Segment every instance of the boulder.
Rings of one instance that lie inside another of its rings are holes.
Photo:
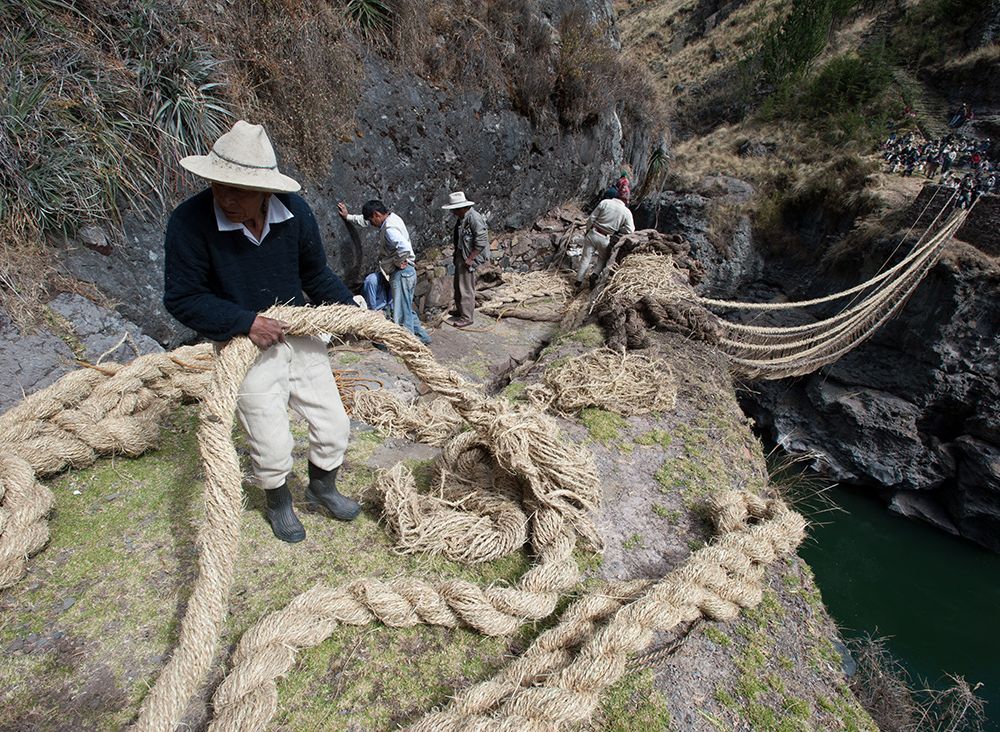
[[[43,330],[25,335],[0,311],[0,412],[6,411],[26,395],[39,390],[53,383],[61,376],[75,368],[73,352],[65,342],[49,330]]]
[[[0,412],[5,411],[26,396],[49,385],[68,372],[77,368],[77,358],[91,362],[106,361],[127,362],[139,355],[163,350],[158,343],[116,312],[96,304],[79,295],[62,293],[48,305],[53,315],[50,327],[31,333],[21,333],[0,311]]]
[[[705,268],[702,290],[703,294],[717,296],[738,291],[761,275],[763,260],[753,245],[752,227],[748,215],[738,212],[738,207],[753,191],[752,186],[742,181],[724,176],[715,176],[706,180],[703,188],[709,195],[668,191],[652,199],[643,200],[633,213],[637,230],[652,228],[664,233],[679,234],[690,244],[692,254]],[[722,218],[736,217],[735,222],[722,233],[710,233],[710,206],[723,206],[732,210],[723,210]],[[724,240],[718,245],[712,241],[711,236]]]

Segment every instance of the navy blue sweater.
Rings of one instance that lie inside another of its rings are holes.
[[[212,340],[225,341],[239,334],[247,334],[257,314],[275,304],[306,305],[305,294],[313,304],[340,303],[354,305],[352,294],[328,266],[317,223],[307,203],[296,194],[275,194],[294,216],[288,221],[271,224],[269,234],[258,247],[248,240],[242,230],[218,231],[211,189],[207,189],[181,203],[170,216],[165,239],[165,276],[163,304],[179,322]]]

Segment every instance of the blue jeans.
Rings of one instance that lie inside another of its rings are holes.
[[[377,272],[368,274],[363,283],[363,296],[370,310],[381,310],[388,311],[391,304],[391,296],[389,283],[381,273]]]
[[[416,273],[412,264],[403,269],[398,269],[392,274],[390,282],[392,317],[393,322],[403,327],[415,335],[424,343],[428,343],[431,339],[419,321],[418,317],[413,309],[413,297],[416,280]]]

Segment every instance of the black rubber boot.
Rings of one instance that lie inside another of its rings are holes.
[[[265,513],[274,534],[278,539],[290,543],[302,542],[306,535],[304,528],[295,514],[293,509],[291,495],[286,483],[277,488],[264,491],[266,502]]]
[[[336,488],[336,479],[339,467],[331,470],[322,470],[309,462],[308,471],[310,480],[305,493],[306,500],[311,504],[324,507],[337,519],[345,521],[353,520],[360,513],[361,507],[359,503],[353,499],[342,495]]]

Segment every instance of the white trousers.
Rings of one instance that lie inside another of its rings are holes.
[[[237,403],[237,416],[247,434],[255,478],[264,490],[281,487],[292,469],[293,438],[289,427],[288,406],[308,422],[309,460],[322,470],[331,470],[342,463],[348,443],[350,424],[340,399],[324,342],[314,338],[286,336],[286,341],[277,343],[261,353],[243,381]]]
[[[585,277],[596,249],[598,255],[598,262],[594,273],[599,275],[606,265],[610,254],[610,237],[599,233],[596,229],[591,229],[583,239],[583,249],[577,275],[577,283],[582,282]]]

